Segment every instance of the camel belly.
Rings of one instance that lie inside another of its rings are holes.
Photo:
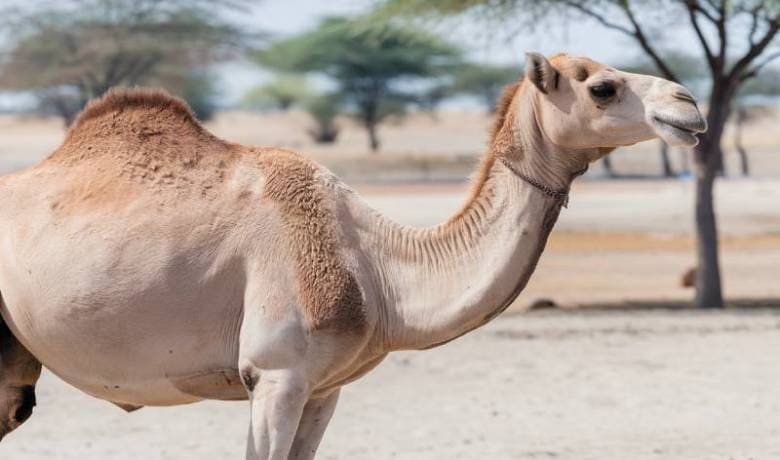
[[[2,316],[19,340],[49,369],[65,381],[93,396],[111,401],[137,405],[167,405],[187,403],[206,398],[237,399],[245,395],[236,371],[238,356],[238,334],[243,313],[243,276],[228,266],[215,268],[213,262],[183,260],[170,242],[146,241],[143,248],[100,248],[100,241],[89,241],[85,245],[73,244],[64,251],[53,248],[57,238],[53,236],[33,249],[49,256],[23,259],[17,255],[34,250],[16,246],[13,256],[7,252],[0,257],[0,290],[3,300]]]
[[[3,316],[19,338],[46,367],[65,381],[91,395],[106,400],[137,405],[169,405],[189,403],[204,399],[240,399],[246,396],[237,371],[237,335],[227,335],[225,331],[238,331],[241,313],[226,311],[216,305],[193,305],[179,309],[159,305],[155,315],[152,309],[142,305],[113,305],[102,312],[82,312],[75,308],[55,314],[46,305],[38,304],[41,308],[16,309],[13,303],[8,302],[3,311]]]
[[[246,395],[237,372],[238,332],[241,316],[240,305],[232,306],[233,312],[226,305],[204,304],[150,306],[134,304],[103,305],[100,311],[83,311],[78,308],[57,307],[41,302],[36,307],[17,308],[13,301],[6,301],[2,314],[16,335],[46,367],[68,383],[93,396],[111,401],[140,405],[167,405],[188,403],[203,399],[241,399]]]

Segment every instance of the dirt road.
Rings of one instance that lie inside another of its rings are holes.
[[[543,312],[503,317],[461,340],[428,352],[405,352],[391,356],[372,374],[346,388],[321,450],[321,459],[558,459],[597,460],[690,459],[780,459],[780,369],[775,351],[780,349],[780,312],[761,310],[713,312],[667,311],[637,312]],[[248,415],[246,404],[211,402],[176,408],[145,408],[129,415],[104,402],[88,398],[47,374],[40,384],[39,405],[31,421],[0,444],[2,460],[173,459],[242,459]]]

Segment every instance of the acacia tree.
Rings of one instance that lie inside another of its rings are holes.
[[[457,69],[454,75],[454,80],[449,90],[449,94],[465,94],[476,97],[486,110],[491,114],[494,110],[498,99],[504,87],[516,80],[521,73],[520,67],[508,65],[494,65],[479,63],[467,63]]]
[[[761,69],[780,56],[778,33],[780,29],[780,0],[666,0],[654,2],[630,0],[385,0],[380,8],[382,13],[428,13],[440,16],[475,13],[491,19],[533,22],[563,12],[589,18],[601,26],[629,37],[665,78],[675,81],[681,80],[660,50],[659,31],[672,27],[685,26],[691,31],[708,69],[709,93],[707,99],[709,131],[699,135],[700,142],[694,151],[696,182],[695,221],[698,265],[694,305],[701,307],[723,307],[723,301],[718,250],[718,235],[714,211],[713,188],[723,157],[721,145],[724,128],[733,108],[732,103],[741,86],[757,75]]]
[[[392,24],[375,25],[360,19],[328,18],[312,30],[291,38],[278,41],[256,55],[260,64],[280,71],[321,74],[333,80],[346,103],[355,109],[357,119],[367,130],[371,151],[377,151],[380,145],[377,130],[378,125],[389,116],[402,114],[408,104],[415,99],[413,91],[415,85],[439,76],[458,62],[459,54],[455,47],[434,36],[412,27]]]
[[[236,50],[240,40],[248,36],[217,13],[222,9],[239,7],[244,0],[138,0],[132,1],[98,0],[39,1],[13,2],[0,8],[0,14],[7,29],[5,57],[0,64],[0,85],[6,89],[34,92],[39,96],[42,104],[51,108],[69,124],[88,100],[101,95],[114,85],[160,84],[182,95],[192,88],[203,87],[207,66]]]
[[[258,109],[270,108],[284,112],[289,110],[296,104],[300,103],[309,98],[312,94],[309,83],[305,78],[298,75],[281,74],[275,76],[269,81],[259,86],[250,89],[243,97],[243,104],[251,108],[260,108]]]
[[[750,172],[748,154],[743,142],[743,129],[745,124],[762,116],[766,116],[769,111],[764,105],[751,103],[751,99],[755,97],[772,97],[780,95],[780,71],[773,69],[768,69],[759,73],[757,77],[749,81],[741,88],[736,96],[734,130],[734,147],[740,159],[740,168],[742,176],[748,176]]]

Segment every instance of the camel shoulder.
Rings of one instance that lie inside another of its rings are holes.
[[[325,168],[295,152],[273,149],[268,149],[260,152],[258,157],[265,176],[264,197],[276,203],[281,213],[296,261],[298,293],[308,325],[313,330],[327,329],[358,333],[365,329],[366,323],[363,294],[353,271],[345,261],[342,229],[338,220],[338,201],[345,186]]]

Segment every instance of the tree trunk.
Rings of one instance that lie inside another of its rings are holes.
[[[681,174],[685,175],[686,177],[690,175],[691,171],[690,162],[690,150],[686,148],[684,149],[680,149],[681,159]]]
[[[617,177],[617,175],[614,170],[611,162],[611,158],[609,155],[605,155],[602,160],[604,168],[606,173],[609,178],[613,178]]]
[[[665,142],[661,140],[660,143],[660,153],[663,171],[663,176],[668,178],[677,176],[676,175],[672,166],[671,161],[669,155],[669,146]]]
[[[694,305],[700,308],[722,308],[724,304],[722,293],[718,247],[718,233],[715,215],[713,190],[716,177],[721,163],[719,159],[722,155],[720,144],[723,128],[723,121],[717,126],[710,125],[710,131],[702,137],[701,143],[695,148],[696,178],[695,219],[697,257],[696,290]]]
[[[740,107],[736,111],[735,136],[735,147],[739,155],[741,174],[744,176],[749,176],[749,164],[747,152],[742,142],[743,129],[746,116],[744,108]]]
[[[378,138],[377,131],[377,124],[373,122],[369,122],[366,127],[369,137],[370,148],[372,153],[378,153],[379,148],[380,146],[380,142]]]

